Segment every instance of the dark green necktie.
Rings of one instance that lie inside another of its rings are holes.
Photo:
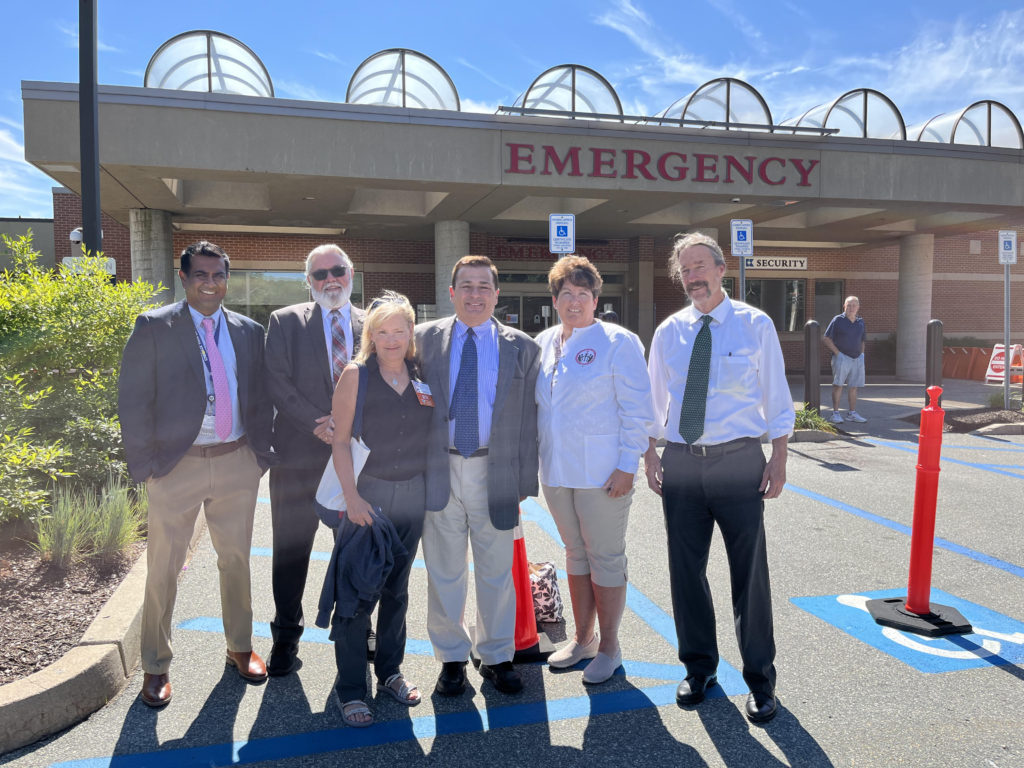
[[[690,359],[685,390],[680,412],[679,431],[686,444],[693,444],[704,434],[704,427],[712,345],[712,339],[710,329],[711,315],[704,315],[700,318],[703,324],[695,338]]]

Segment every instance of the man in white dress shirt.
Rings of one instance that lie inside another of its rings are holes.
[[[743,676],[751,692],[745,706],[747,718],[760,724],[776,715],[773,619],[763,517],[764,499],[778,498],[786,482],[787,439],[793,430],[795,414],[777,334],[770,318],[763,312],[728,297],[721,286],[726,267],[721,248],[712,238],[696,233],[678,237],[668,264],[672,278],[682,287],[692,303],[664,321],[654,333],[649,362],[656,425],[645,458],[648,483],[662,498],[667,532],[672,600],[681,660],[688,672],[675,693],[679,705],[697,705],[717,680],[718,653],[714,612],[706,570],[714,524],[718,524],[728,553],[735,623],[743,665]],[[767,463],[759,439],[766,433],[773,446]],[[654,442],[663,436],[668,442],[660,459]]]

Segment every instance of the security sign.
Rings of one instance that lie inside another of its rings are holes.
[[[1017,232],[1014,230],[1001,230],[999,233],[999,264],[1004,265],[1011,265],[1017,263]]]
[[[549,251],[553,254],[569,254],[575,252],[575,214],[549,214]]]

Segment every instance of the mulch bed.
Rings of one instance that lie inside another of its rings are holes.
[[[86,560],[64,571],[40,560],[40,555],[25,542],[32,536],[24,527],[0,526],[0,685],[25,677],[51,664],[76,645],[93,619],[133,565],[145,545],[137,544],[127,556],[109,565]]]
[[[1015,423],[1024,423],[1024,412],[1017,410],[1010,410],[986,408],[975,408],[973,409],[962,409],[946,410],[944,420],[944,432],[963,433],[969,433],[982,427],[994,424]],[[907,423],[920,424],[920,412],[902,419]]]

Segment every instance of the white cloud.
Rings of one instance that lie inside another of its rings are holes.
[[[330,62],[338,64],[341,64],[341,60],[333,53],[329,52],[324,52],[317,50],[312,51],[313,55]]]
[[[296,81],[281,79],[275,80],[275,92],[277,96],[302,100],[319,101],[331,101],[331,99],[320,94],[314,87]]]
[[[461,111],[464,112],[495,114],[499,105],[497,102],[488,102],[480,101],[469,98],[460,98]]]
[[[767,54],[768,47],[761,32],[736,6],[731,0],[707,0],[709,4],[723,15],[741,34],[747,40],[748,44],[761,54]]]
[[[58,24],[58,30],[68,38],[68,42],[71,47],[77,48],[79,43],[79,33],[77,28],[73,28],[63,24]],[[119,53],[120,50],[103,42],[104,41],[97,39],[97,50],[101,52]]]
[[[8,126],[20,133],[23,133],[23,126],[21,122],[13,119],[2,116],[0,116],[0,123]]]
[[[457,59],[458,63],[474,72],[489,82],[500,88],[513,99],[521,92],[515,88],[498,80],[486,71],[475,65],[464,58],[461,57]],[[526,89],[528,84],[523,86],[522,91]]]

